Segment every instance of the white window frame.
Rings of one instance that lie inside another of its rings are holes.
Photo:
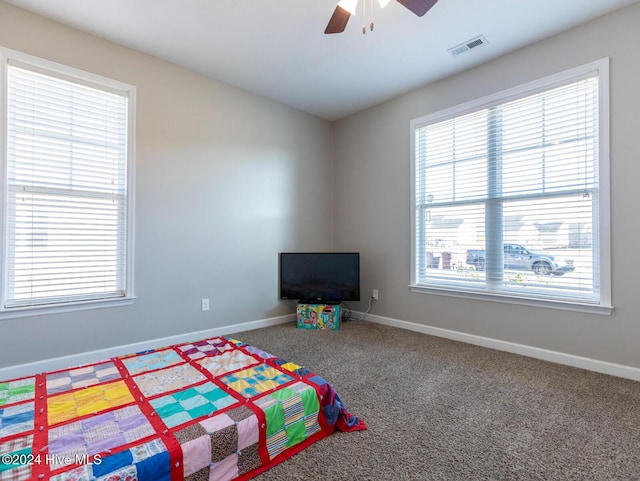
[[[123,296],[110,298],[79,300],[68,302],[6,308],[4,286],[0,291],[0,320],[37,315],[129,305],[134,302],[134,216],[135,158],[136,90],[134,86],[98,75],[60,64],[0,46],[0,230],[0,279],[4,285],[7,275],[7,220],[5,216],[5,207],[8,201],[6,169],[8,157],[7,137],[8,133],[7,118],[8,90],[7,92],[8,66],[10,62],[29,66],[37,71],[84,85],[93,86],[103,90],[119,93],[127,98],[127,157],[126,236],[125,247],[126,251],[125,276],[125,291]]]
[[[608,315],[612,313],[611,270],[610,216],[610,127],[609,100],[609,58],[605,58],[552,75],[478,99],[418,118],[411,120],[410,124],[411,202],[411,277],[409,287],[412,292],[474,299]],[[600,241],[599,246],[600,290],[600,302],[597,304],[525,297],[509,293],[493,293],[464,286],[459,287],[419,284],[417,274],[416,183],[416,156],[415,135],[416,129],[427,124],[435,123],[541,92],[587,77],[596,72],[599,77],[599,161],[597,166],[599,181],[599,201],[598,220]]]

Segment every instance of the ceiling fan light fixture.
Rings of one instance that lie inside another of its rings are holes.
[[[355,15],[357,6],[358,0],[340,0],[338,3],[338,7],[339,7],[350,13],[351,15]]]
[[[343,32],[351,16],[355,16],[358,0],[339,0],[330,19],[324,32],[326,34],[334,34]],[[419,17],[421,17],[436,4],[439,0],[395,0],[399,3]],[[368,12],[366,1],[362,10],[363,24],[367,18],[371,21],[370,27],[373,31],[373,7],[374,1],[370,0],[370,8]],[[383,8],[390,3],[391,0],[378,0],[380,7]],[[363,25],[363,33],[366,33],[366,26]]]

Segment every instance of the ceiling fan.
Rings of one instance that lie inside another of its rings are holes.
[[[329,34],[340,33],[344,31],[350,17],[355,14],[357,4],[359,0],[340,0],[337,5],[327,26],[324,33]],[[438,0],[395,0],[416,15],[421,17],[435,5]],[[384,8],[391,0],[379,0],[380,6]]]

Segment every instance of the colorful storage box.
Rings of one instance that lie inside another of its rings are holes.
[[[326,330],[327,329],[337,330],[339,328],[340,310],[340,305],[318,304],[307,304],[299,303],[297,306],[297,328]]]

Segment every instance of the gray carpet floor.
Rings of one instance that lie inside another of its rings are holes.
[[[304,366],[329,380],[340,394],[350,411],[368,424],[368,431],[334,434],[256,478],[260,481],[329,480],[640,480],[640,383],[363,321],[342,323],[338,331],[297,330],[294,323],[238,333],[233,336],[282,358]]]

